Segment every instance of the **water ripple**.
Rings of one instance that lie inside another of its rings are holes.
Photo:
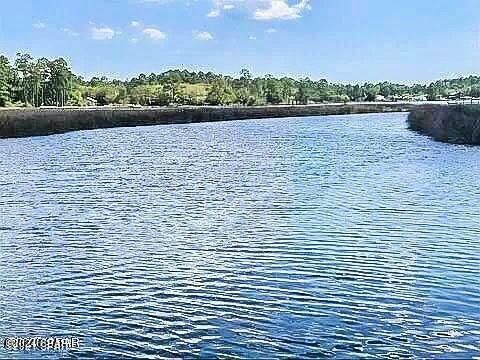
[[[68,353],[9,353],[0,348],[0,357],[31,358],[197,358],[472,358],[480,354],[480,246],[478,231],[480,220],[480,149],[440,144],[406,130],[404,114],[378,114],[96,130],[28,139],[0,139],[0,247],[0,335],[79,336],[83,341],[82,349]]]

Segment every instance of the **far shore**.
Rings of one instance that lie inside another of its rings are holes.
[[[29,107],[18,106],[0,107],[0,111],[11,110],[24,110],[28,111],[37,110],[105,110],[124,110],[128,109],[139,110],[162,109],[220,109],[243,108],[279,108],[294,107],[303,108],[307,107],[330,106],[357,105],[439,105],[460,104],[463,102],[431,101],[404,101],[400,102],[386,101],[379,101],[375,102],[343,102],[300,104],[257,105],[253,106],[233,105],[219,105],[215,106],[211,105],[179,105],[157,106],[145,106],[133,104],[121,104],[98,106],[51,106]]]
[[[48,135],[80,130],[90,130],[104,128],[176,124],[270,118],[356,114],[396,112],[407,112],[432,103],[422,102],[409,103],[389,102],[371,102],[367,103],[342,103],[299,105],[238,106],[180,106],[158,107],[123,106],[67,107],[19,108],[8,108],[0,111],[0,138],[10,138]],[[445,103],[436,102],[433,104],[445,105]]]

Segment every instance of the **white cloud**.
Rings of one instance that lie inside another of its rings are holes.
[[[47,27],[48,26],[44,23],[42,22],[38,22],[33,24],[32,23],[33,28],[38,29],[43,29]]]
[[[301,13],[305,10],[310,10],[311,8],[309,1],[311,0],[302,0],[295,5],[289,5],[286,0],[268,0],[266,6],[256,9],[252,17],[257,20],[275,20],[273,19],[288,20],[297,19],[301,17]]]
[[[107,27],[100,27],[92,26],[90,30],[91,34],[91,38],[94,40],[111,40],[116,34],[117,36],[117,32],[111,28]]]
[[[129,39],[129,41],[131,44],[135,44],[138,43],[138,39],[136,38],[133,38]]]
[[[137,21],[131,21],[130,24],[131,27],[133,27],[137,28],[141,26],[141,23]]]
[[[213,39],[213,35],[211,33],[204,31],[203,32],[199,32],[195,35],[195,39],[203,41],[208,41]]]
[[[310,0],[212,0],[212,8],[207,16],[212,17],[218,17],[223,11],[232,10],[237,8],[247,12],[252,19],[265,21],[270,20],[291,20],[300,18],[303,12],[311,9]]]
[[[241,4],[245,2],[245,0],[212,0],[213,5],[212,10],[206,15],[209,17],[217,17],[221,15],[222,11],[226,11],[231,10],[235,8],[235,3]]]
[[[69,28],[63,28],[63,33],[64,31],[67,35],[75,37],[79,36],[79,33],[74,31]]]
[[[249,36],[249,40],[257,40],[257,37],[253,36]]]
[[[166,34],[159,30],[155,28],[146,28],[142,31],[143,33],[143,34],[153,40],[161,40],[166,38]]]
[[[220,10],[214,10],[216,9],[212,10],[207,14],[207,17],[212,17],[210,18],[218,17],[220,14]]]
[[[278,30],[274,28],[270,28],[265,31],[268,33],[277,33],[278,31]]]

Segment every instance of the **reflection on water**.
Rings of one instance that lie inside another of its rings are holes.
[[[27,139],[0,140],[0,310],[0,335],[79,336],[84,340],[82,348],[69,356],[110,358],[183,356],[204,357],[377,357],[398,356],[460,358],[476,356],[480,351],[480,202],[480,148],[440,144],[406,130],[404,114],[378,114],[113,129],[81,132]],[[61,356],[57,354],[8,353],[0,348],[0,357]]]

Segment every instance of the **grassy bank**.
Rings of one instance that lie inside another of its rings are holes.
[[[410,113],[407,121],[410,129],[429,136],[438,141],[459,144],[463,144],[480,145],[480,105],[463,105],[449,106],[429,105],[416,108]]]
[[[334,104],[299,106],[264,106],[242,107],[186,107],[130,108],[69,108],[39,109],[11,109],[0,111],[0,138],[6,138],[47,135],[79,130],[86,130],[104,128],[189,123],[269,118],[327,115],[358,114],[363,113],[398,112],[410,111],[419,105],[395,103],[377,104]]]

